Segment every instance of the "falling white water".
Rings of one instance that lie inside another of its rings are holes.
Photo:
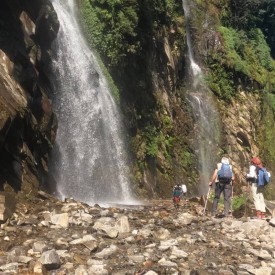
[[[88,47],[82,35],[76,18],[77,14],[74,0],[52,0],[53,4],[58,16],[60,24],[60,29],[55,43],[56,57],[53,63],[54,76],[53,80],[55,88],[54,106],[58,116],[59,125],[57,139],[57,146],[54,150],[54,173],[57,183],[56,189],[59,196],[73,198],[90,204],[95,203],[116,203],[125,204],[133,202],[130,190],[130,184],[128,180],[127,155],[125,151],[119,112],[111,95],[105,79],[93,54]]]
[[[182,3],[183,3],[183,7],[185,14],[186,32],[186,37],[188,49],[188,53],[190,64],[191,70],[193,77],[193,79],[201,78],[202,73],[201,69],[198,64],[194,61],[193,52],[191,41],[191,39],[189,27],[189,19],[190,13],[189,6],[187,2],[187,0],[183,0]],[[197,81],[196,83],[198,83]]]
[[[212,94],[203,82],[203,74],[201,69],[194,59],[190,31],[190,8],[188,0],[182,0],[185,18],[187,44],[188,50],[188,54],[190,65],[192,82],[192,86],[189,89],[188,97],[193,111],[195,122],[197,126],[194,130],[196,137],[196,141],[193,147],[198,148],[197,151],[199,157],[200,171],[200,182],[199,191],[203,194],[207,193],[208,184],[215,165],[215,161],[217,158],[217,154],[220,136],[219,116],[218,116]]]

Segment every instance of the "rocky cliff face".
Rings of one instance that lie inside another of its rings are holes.
[[[28,193],[37,191],[38,187],[43,185],[47,178],[49,155],[54,142],[57,128],[57,119],[52,109],[50,100],[51,86],[47,74],[47,65],[50,59],[50,44],[56,36],[59,26],[56,15],[50,2],[42,0],[33,2],[27,1],[7,1],[1,1],[0,18],[0,102],[1,109],[0,114],[0,182],[1,188],[11,188],[16,191],[21,189]]]
[[[146,57],[143,63],[146,73],[142,74],[138,73],[131,75],[126,70],[123,79],[124,83],[121,87],[123,102],[127,107],[123,110],[129,110],[126,116],[133,118],[128,121],[136,121],[130,125],[134,151],[137,159],[136,176],[140,189],[145,189],[152,195],[169,196],[172,184],[186,182],[192,193],[196,194],[199,178],[198,153],[192,142],[195,138],[196,120],[192,115],[190,103],[186,97],[186,91],[188,87],[188,63],[186,37],[186,27],[182,19],[185,15],[181,6],[174,4],[174,15],[168,15],[167,9],[163,11],[168,18],[160,22],[150,14],[150,20],[158,22],[158,26],[146,31],[151,35],[143,46],[146,51]],[[220,64],[228,74],[234,75],[230,78],[233,97],[227,100],[225,96],[226,92],[226,83],[220,87],[220,95],[216,93],[217,111],[221,120],[221,142],[219,146],[220,155],[213,154],[210,158],[218,160],[223,154],[228,155],[232,161],[237,181],[236,193],[244,183],[250,157],[260,154],[271,173],[274,168],[269,148],[264,141],[268,138],[264,129],[263,120],[274,121],[274,116],[264,117],[263,109],[264,87],[252,77],[248,77],[237,71],[231,70],[229,65],[224,64],[221,57]],[[191,14],[189,24],[195,59],[207,80],[210,70],[211,72],[209,59],[218,54],[225,55],[227,51],[224,40],[219,29],[221,25],[222,9],[227,3],[222,4],[218,1],[189,1]],[[149,97],[151,105],[142,103],[137,98],[138,90],[146,93],[147,101]],[[131,70],[135,71],[137,67],[141,67],[138,62],[131,62]],[[126,83],[125,78],[134,79],[135,87]],[[272,187],[268,187],[266,192],[272,195]],[[138,87],[139,81],[144,81],[143,87]],[[216,71],[216,78],[220,77]],[[115,80],[117,73],[113,73]],[[272,137],[272,132],[267,134]],[[177,20],[171,20],[175,16]]]
[[[220,149],[221,155],[225,153],[230,157],[235,172],[237,185],[234,191],[238,193],[241,186],[246,184],[246,175],[250,160],[252,156],[260,156],[268,169],[272,172],[274,169],[274,164],[271,156],[272,154],[268,145],[269,139],[266,133],[264,120],[274,121],[274,115],[267,116],[270,107],[264,104],[266,94],[264,86],[251,77],[250,78],[235,70],[230,71],[228,64],[221,59],[220,61],[222,66],[233,75],[230,80],[232,84],[234,96],[227,100],[217,95],[218,110],[222,125],[221,132],[222,141],[221,139]],[[226,55],[226,48],[224,39],[220,33],[222,5],[217,0],[210,3],[206,1],[198,2],[194,1],[191,8],[192,18],[192,37],[194,46],[194,50],[202,68],[208,75],[211,68],[208,66],[213,65],[209,61],[211,55]],[[270,198],[274,198],[274,187],[270,185],[266,189],[266,195]],[[221,86],[221,93],[226,94],[227,86]],[[274,135],[270,131],[268,135]],[[262,75],[268,73],[263,71]],[[216,74],[217,78],[222,76]],[[207,13],[203,12],[207,9]]]
[[[232,161],[239,187],[245,183],[245,174],[250,157],[256,155],[265,156],[270,150],[270,145],[263,145],[266,135],[261,127],[263,119],[262,104],[264,85],[263,77],[254,78],[253,74],[244,74],[256,65],[241,59],[245,53],[238,55],[238,44],[234,50],[227,47],[221,29],[224,13],[230,18],[230,1],[188,1],[190,16],[186,24],[182,1],[145,1],[141,3],[135,0],[131,6],[126,0],[117,5],[110,0],[102,4],[97,1],[81,0],[82,22],[89,41],[99,52],[121,93],[121,103],[129,133],[134,160],[133,173],[138,192],[143,195],[170,196],[172,186],[176,183],[186,183],[190,191],[196,194],[200,175],[198,144],[194,145],[195,135],[198,124],[188,101],[187,90],[190,86],[188,52],[186,33],[187,23],[190,30],[194,59],[201,69],[206,82],[217,103],[217,111],[221,120],[221,142],[218,146],[220,154],[212,153],[213,163],[224,154],[228,155]],[[245,64],[244,72],[239,71],[240,64],[232,64],[235,56]],[[110,41],[105,41],[108,36],[121,38],[109,48]],[[271,171],[274,167],[269,153],[266,164]],[[251,51],[248,39],[247,39],[242,46]],[[124,14],[123,20],[119,20],[117,15],[122,10]],[[265,68],[261,67],[261,76],[265,75]],[[228,36],[229,45],[235,38]],[[101,14],[107,15],[104,22],[101,18]],[[274,117],[270,117],[269,121],[274,121]],[[268,133],[271,138],[275,133]],[[112,31],[107,31],[113,25]],[[114,18],[111,22],[108,18]]]
[[[139,5],[139,28],[136,40],[140,38],[140,45],[141,51],[128,55],[128,59],[110,70],[113,77],[121,92],[121,105],[127,119],[126,123],[131,137],[132,150],[135,161],[133,170],[134,180],[137,184],[137,192],[143,195],[170,197],[171,189],[175,183],[187,183],[193,192],[197,193],[198,172],[196,168],[197,158],[192,147],[194,119],[186,98],[187,67],[186,58],[187,51],[185,37],[182,2],[176,3],[172,11],[164,8],[165,4],[161,0]],[[160,5],[160,9],[155,9],[156,5]]]

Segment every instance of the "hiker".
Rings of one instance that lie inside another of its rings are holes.
[[[258,157],[253,157],[250,162],[249,170],[249,174],[247,174],[247,180],[250,184],[251,188],[250,188],[252,193],[254,205],[256,210],[256,217],[259,219],[264,219],[266,215],[266,207],[264,199],[263,190],[264,192],[264,185],[261,185],[259,181],[259,170],[263,168],[263,165],[261,161]]]
[[[212,215],[216,217],[216,213],[221,193],[223,193],[224,199],[224,216],[227,217],[229,216],[230,207],[231,203],[232,189],[234,180],[234,176],[233,172],[232,167],[229,162],[229,159],[225,157],[222,157],[221,162],[217,164],[217,168],[215,169],[213,173],[210,181],[209,184],[210,188],[215,182],[215,196],[213,202],[212,211]]]
[[[177,209],[179,206],[180,200],[183,194],[183,192],[182,187],[178,184],[174,186],[173,189],[173,199],[174,205]]]

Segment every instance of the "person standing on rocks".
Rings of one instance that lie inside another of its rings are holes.
[[[178,184],[174,186],[173,189],[173,202],[175,207],[178,208],[179,206],[180,200],[182,196],[183,192],[182,187]]]
[[[221,162],[217,164],[217,167],[214,171],[210,180],[209,184],[210,188],[215,182],[215,196],[213,202],[212,211],[212,215],[216,217],[218,204],[221,194],[222,193],[223,193],[224,199],[224,216],[228,218],[231,204],[232,191],[234,180],[234,176],[233,172],[232,165],[230,165],[229,159],[226,157],[222,157]]]
[[[264,186],[260,186],[259,184],[259,180],[258,173],[259,169],[263,168],[263,165],[261,161],[258,157],[253,157],[250,162],[249,171],[247,175],[247,180],[250,184],[251,188],[250,189],[252,193],[254,204],[256,211],[256,218],[261,219],[265,218],[266,212],[266,207],[264,199],[263,190],[264,192]]]

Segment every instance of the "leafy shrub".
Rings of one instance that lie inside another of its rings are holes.
[[[96,0],[81,0],[80,9],[81,17],[81,21],[90,44],[94,46],[102,55],[106,57],[109,63],[108,65],[114,65],[121,61],[127,52],[135,52],[139,50],[139,43],[136,43],[136,30],[138,22],[137,7],[137,2],[134,0],[122,1],[124,0],[108,0],[104,1]]]
[[[181,165],[184,167],[188,167],[192,165],[194,161],[193,158],[195,156],[191,155],[193,154],[191,153],[183,148],[183,151],[181,153]]]
[[[208,84],[211,90],[219,97],[226,100],[235,95],[236,87],[234,87],[235,80],[234,75],[238,75],[238,78],[248,78],[252,82],[257,82],[261,88],[267,89],[268,88],[269,92],[275,92],[275,82],[271,76],[275,76],[275,64],[270,54],[270,49],[267,44],[264,36],[261,30],[256,28],[246,32],[222,26],[219,29],[223,39],[222,48],[218,51],[214,52],[208,60],[208,64],[210,71],[207,77]]]
[[[232,209],[235,210],[241,208],[244,204],[245,206],[246,200],[246,196],[242,194],[243,195],[235,196],[233,197],[232,202]]]
[[[260,62],[260,65],[266,69],[269,70],[274,70],[274,66],[270,53],[270,49],[265,40],[265,38],[261,30],[259,29],[253,29],[249,32],[248,33],[248,39],[250,39],[251,43],[251,47],[253,47],[255,54],[255,56],[259,59],[254,61]]]
[[[217,96],[226,100],[230,99],[234,94],[234,83],[232,79],[232,73],[230,72],[226,72],[224,67],[219,64],[215,63],[211,65],[210,66],[211,70],[210,71],[206,78],[206,79],[208,86]]]
[[[267,92],[263,98],[262,111],[262,119],[261,117],[262,122],[260,126],[259,133],[262,152],[264,163],[269,166],[275,165],[275,151],[274,142],[275,130],[274,126],[275,114],[275,95]]]

